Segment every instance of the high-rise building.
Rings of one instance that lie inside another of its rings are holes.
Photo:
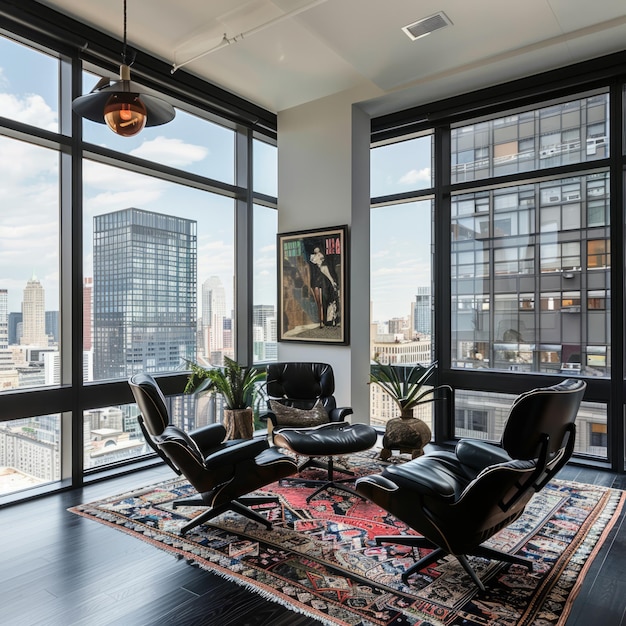
[[[421,286],[417,288],[417,292],[415,300],[414,315],[414,321],[413,328],[416,333],[431,335],[432,327],[432,303],[431,290],[429,286]]]
[[[93,342],[93,277],[85,277],[83,283],[83,350],[91,350]]]
[[[137,372],[157,373],[180,369],[184,359],[195,359],[196,354],[197,276],[197,223],[193,220],[131,208],[94,217],[93,336],[94,362],[94,379],[125,378]]]
[[[28,281],[23,293],[22,310],[22,316],[23,328],[21,340],[21,345],[48,346],[48,339],[45,328],[45,294],[44,289],[39,280],[33,275]]]
[[[276,315],[275,305],[254,305],[253,308],[252,319],[253,329],[258,327],[262,329],[263,337],[263,341],[276,341],[276,335],[271,336],[272,329],[272,325],[268,320],[275,319]]]
[[[58,344],[59,342],[60,329],[59,320],[59,311],[45,311],[45,333],[54,344]]]
[[[277,329],[276,310],[274,305],[253,305],[252,323],[253,325],[253,340],[254,360],[257,361],[277,360]]]
[[[408,322],[406,318],[396,317],[388,320],[388,333],[399,337],[401,336],[406,339],[410,339],[411,338],[409,333]]]
[[[209,328],[208,339],[208,345],[204,345],[205,356],[209,357],[222,352],[224,348],[224,321],[226,317],[226,301],[225,290],[221,279],[217,276],[211,276],[202,284],[202,321],[204,329]],[[211,362],[215,362],[215,358],[211,358]]]
[[[12,354],[9,350],[8,308],[8,291],[5,289],[0,289],[0,371],[6,371],[13,368]]]
[[[20,344],[22,333],[23,326],[22,319],[22,312],[8,312],[8,337],[9,345],[16,345]]]

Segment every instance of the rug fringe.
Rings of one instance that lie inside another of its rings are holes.
[[[256,584],[250,583],[217,567],[206,565],[193,559],[187,559],[188,563],[210,573],[214,573],[224,579],[239,585],[240,586],[267,600],[283,606],[291,611],[316,620],[325,626],[346,626],[346,622],[339,620],[335,620],[321,613],[306,610],[305,608],[296,606],[287,600],[277,596],[275,591],[263,589]]]

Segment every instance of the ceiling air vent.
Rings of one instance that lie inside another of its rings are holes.
[[[438,30],[452,24],[451,20],[442,11],[431,16],[422,19],[404,27],[402,29],[411,40],[415,40],[425,36],[436,30]]]

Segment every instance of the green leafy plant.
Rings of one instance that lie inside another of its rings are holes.
[[[226,409],[234,410],[252,407],[256,396],[259,390],[259,383],[265,379],[265,371],[247,366],[243,366],[228,357],[224,357],[224,366],[206,368],[192,361],[186,361],[191,371],[185,389],[185,393],[219,393],[223,396]]]
[[[420,404],[433,401],[433,397],[427,401],[423,399],[437,389],[448,386],[435,387],[425,390],[421,389],[438,365],[436,361],[427,366],[419,365],[399,365],[385,364],[375,361],[370,370],[370,382],[378,385],[393,399],[400,409],[404,416],[413,408]]]

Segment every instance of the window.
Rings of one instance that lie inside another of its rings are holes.
[[[523,172],[604,158],[609,155],[605,121],[608,117],[608,94],[599,94],[577,100],[540,108],[517,115],[508,115],[476,124],[466,124],[452,129],[452,152],[451,163],[453,183]],[[492,159],[484,158],[479,159],[471,152],[480,145],[485,154],[492,153]],[[580,135],[587,137],[586,144],[581,144]],[[602,122],[596,121],[600,115]],[[538,150],[534,149],[538,142]]]
[[[276,239],[278,215],[276,209],[255,205],[254,210],[253,269],[253,285],[254,291],[252,324],[253,328],[253,361],[257,362],[276,361],[278,354],[276,305],[277,297],[277,264]]]
[[[29,47],[0,36],[0,59],[3,59],[2,68],[2,79],[0,83],[0,96],[3,104],[1,116],[54,132],[59,132],[58,104],[59,100],[59,60],[35,50]]]
[[[589,425],[590,431],[589,435],[590,439],[590,446],[593,448],[607,448],[607,431],[606,424],[590,423]]]
[[[0,216],[0,472],[0,495],[34,487],[53,490],[57,481],[77,477],[73,463],[89,474],[151,455],[139,433],[135,406],[126,404],[128,375],[141,371],[167,376],[168,382],[183,390],[187,358],[220,365],[225,355],[235,356],[235,210],[252,206],[253,191],[247,188],[253,155],[235,149],[249,144],[254,131],[254,171],[258,194],[263,194],[255,236],[257,258],[272,259],[264,271],[273,272],[276,223],[276,151],[270,114],[262,130],[226,119],[202,110],[214,110],[207,95],[185,93],[176,101],[177,85],[163,96],[178,106],[176,119],[166,125],[147,129],[133,138],[120,138],[102,124],[82,120],[83,137],[68,137],[71,115],[71,93],[86,92],[99,80],[99,73],[82,72],[82,85],[70,84],[82,64],[77,50],[39,52],[40,40],[30,47],[0,36],[2,116],[0,120],[0,194],[2,198]],[[221,418],[221,405],[184,395],[168,398],[172,420],[189,429]],[[273,303],[275,287],[262,272],[262,261],[254,278],[261,288],[263,307]],[[47,43],[63,40],[63,25],[51,24]],[[237,282],[245,290],[253,269],[243,266]],[[266,355],[271,352],[271,322],[267,322]],[[253,324],[244,319],[241,332],[252,335]],[[45,398],[29,390],[46,386]],[[147,80],[159,77],[147,67]],[[253,360],[245,349],[240,360]],[[33,29],[31,35],[35,41],[41,34]],[[22,25],[21,37],[30,27]],[[106,380],[106,394],[99,388]]]
[[[601,239],[603,240],[590,240],[587,244],[587,267],[590,269],[600,269],[609,267],[610,252],[609,249],[609,241]]]
[[[60,346],[59,221],[59,152],[30,143],[0,136],[0,153],[3,165],[0,169],[0,184],[3,208],[0,212],[0,231],[3,235],[0,256],[0,391],[60,384]]]
[[[609,145],[618,145],[611,133],[622,126],[620,117],[626,102],[626,87],[621,76],[621,101],[610,103],[609,78],[604,87],[573,95],[565,90],[584,83],[578,76],[575,84],[558,71],[542,77],[544,86],[553,78],[567,84],[560,98],[541,101],[540,87],[530,88],[528,82],[519,83],[519,97],[508,92],[498,112],[487,114],[499,105],[493,89],[466,95],[471,108],[463,112],[460,99],[452,110],[449,101],[438,101],[374,120],[375,135],[389,137],[397,128],[426,128],[426,119],[435,120],[434,149],[442,148],[443,166],[428,192],[434,196],[434,293],[450,300],[436,307],[438,323],[445,334],[432,347],[443,379],[455,388],[455,411],[453,424],[445,413],[437,431],[445,437],[483,437],[497,442],[515,393],[502,394],[484,390],[496,388],[511,392],[537,385],[536,373],[557,381],[569,376],[593,378],[577,419],[576,453],[607,459],[607,449],[618,450],[617,458],[609,459],[614,469],[623,471],[625,441],[606,443],[612,432],[623,433],[621,426],[606,428],[607,421],[622,424],[624,407],[622,402],[608,408],[604,399],[618,396],[624,381],[611,378],[612,345],[623,341],[624,319],[616,325],[611,305],[617,284],[620,300],[625,299],[624,260],[611,258],[611,251],[624,249],[614,238],[623,235],[626,218],[610,223],[620,209],[610,191],[623,182],[626,169],[626,139],[622,136],[620,154],[609,154]],[[381,189],[375,195],[372,211],[372,238],[378,227],[375,213],[398,199]],[[583,69],[588,84],[597,84],[597,73]],[[394,179],[393,162],[386,162],[387,177]],[[507,110],[516,99],[524,108]],[[475,111],[486,112],[482,117],[473,117]]]
[[[61,417],[58,413],[0,422],[0,496],[57,481],[61,479]]]
[[[92,338],[95,380],[124,378],[141,371],[155,374],[180,370],[188,359],[221,365],[224,355],[234,357],[232,325],[234,260],[234,209],[232,200],[195,189],[93,162],[85,162],[85,211],[93,218],[85,222],[85,276],[92,279]],[[107,193],[113,181],[118,191],[117,195]]]
[[[587,239],[591,231],[582,228],[585,205],[580,202],[582,193],[592,180],[595,186],[602,183],[603,193],[607,182],[607,173],[602,173],[503,188],[455,195],[451,199],[451,227],[452,331],[451,354],[453,367],[533,372],[555,371],[554,361],[530,344],[537,343],[583,343],[585,337],[589,345],[606,344],[609,324],[608,312],[603,318],[587,322],[587,295],[580,291],[572,291],[574,284],[580,285],[583,250],[587,249],[587,270],[609,269],[608,239]],[[477,296],[485,296],[496,303],[493,318],[480,311],[459,310],[455,295],[472,292]],[[608,372],[608,363],[593,369],[594,375],[606,376]],[[528,303],[540,302],[538,311]],[[501,308],[503,302],[510,305],[505,313]],[[582,374],[593,371],[587,368],[583,362]],[[525,302],[527,306],[518,308],[517,302]],[[509,312],[514,308],[519,309],[519,315]],[[516,339],[504,339],[504,332]],[[594,310],[601,311],[591,299]],[[480,343],[481,350],[473,348]],[[584,284],[591,284],[586,277]]]
[[[462,430],[473,431],[483,433],[487,432],[487,424],[488,412],[483,410],[467,409],[457,409],[455,413],[455,425],[458,430]]]
[[[387,363],[415,363],[428,364],[432,362],[432,320],[434,308],[431,268],[431,245],[432,203],[430,200],[381,207],[371,210],[371,296],[372,328],[370,344],[371,359]],[[397,407],[377,385],[370,385],[370,411],[372,423],[383,424],[389,419],[398,416]],[[419,416],[427,421],[431,420],[429,406],[427,416]]]
[[[428,135],[379,146],[372,149],[371,154],[371,197],[400,193],[432,187],[433,181],[432,152],[432,135]]]
[[[276,197],[278,194],[278,178],[277,174],[278,160],[277,162],[278,154],[277,147],[261,140],[255,139],[253,142],[253,190],[257,192]]]

